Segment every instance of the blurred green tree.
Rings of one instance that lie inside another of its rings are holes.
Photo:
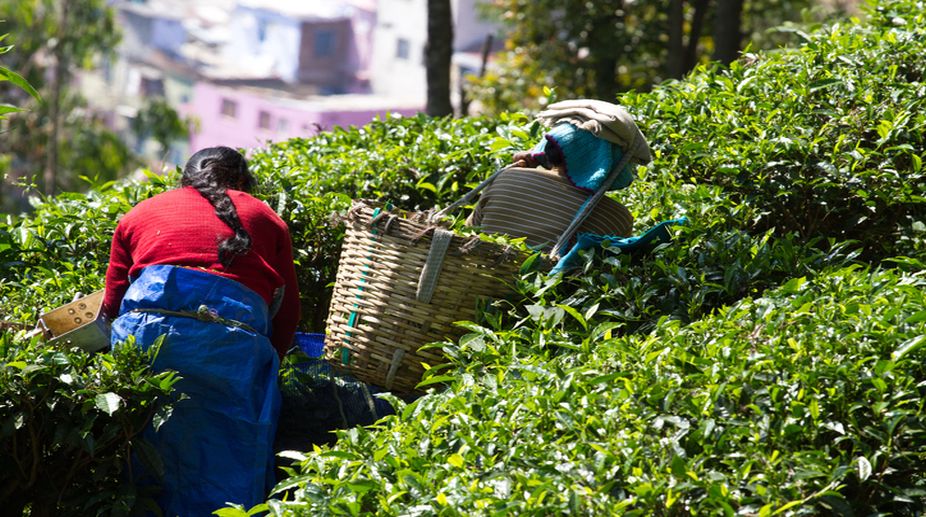
[[[559,97],[584,97],[613,100],[620,91],[645,90],[666,79],[682,77],[699,64],[712,59],[727,65],[737,57],[745,44],[766,48],[782,44],[786,39],[768,29],[808,16],[813,0],[602,0],[592,2],[580,0],[490,0],[483,6],[485,17],[502,22],[507,31],[506,50],[495,58],[496,65],[481,78],[470,77],[469,94],[488,112],[514,111],[539,107],[545,98],[543,87],[554,88]],[[811,17],[820,19],[841,6],[837,3],[827,11],[822,9]]]
[[[37,101],[42,101],[39,93],[19,74],[5,67],[0,66],[0,82],[8,82],[30,95]],[[4,119],[7,114],[23,111],[18,106],[6,103],[0,104],[0,119]],[[4,54],[10,51],[14,47],[11,45],[0,45],[0,55]],[[8,38],[9,34],[0,34],[0,43],[2,43]]]
[[[189,121],[181,118],[165,99],[156,97],[148,100],[131,123],[132,130],[139,139],[143,141],[150,137],[161,147],[160,151],[165,154],[170,147],[171,143],[178,139],[185,138],[189,135]]]
[[[37,182],[47,196],[60,190],[76,188],[79,176],[92,176],[112,180],[133,165],[132,153],[106,128],[103,120],[90,114],[83,99],[72,86],[77,69],[91,67],[98,57],[112,53],[120,39],[112,9],[106,0],[32,0],[0,3],[0,18],[4,31],[12,34],[16,44],[6,56],[9,66],[17,71],[44,96],[46,102],[36,103],[23,90],[0,84],[0,95],[25,111],[5,121],[4,138],[0,140],[0,156],[5,156],[7,182],[2,186],[9,192],[13,183]],[[5,199],[5,210],[23,209],[22,200]],[[79,167],[93,167],[93,171]]]

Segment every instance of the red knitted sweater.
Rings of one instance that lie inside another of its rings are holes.
[[[218,261],[218,242],[232,235],[231,229],[217,217],[211,204],[190,186],[159,194],[138,204],[119,221],[113,237],[102,310],[111,318],[117,317],[120,304],[129,284],[129,278],[146,266],[160,264],[205,268],[210,272],[235,280],[255,291],[271,304],[274,289],[285,286],[283,302],[272,322],[271,342],[281,356],[291,347],[300,312],[299,292],[295,274],[291,240],[287,226],[268,205],[242,191],[227,190],[242,223],[252,240],[252,248],[245,254],[236,256],[227,268]]]

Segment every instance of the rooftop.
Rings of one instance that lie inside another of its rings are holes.
[[[263,10],[278,13],[288,17],[305,21],[310,20],[322,20],[349,17],[354,9],[375,9],[375,2],[368,0],[346,0],[342,1],[322,0],[238,0],[238,6],[246,8]]]
[[[145,0],[141,1],[125,0],[119,0],[113,4],[118,9],[147,17],[188,21],[196,20],[206,25],[227,23],[229,14],[236,4],[236,0],[199,0],[192,2],[185,0]]]
[[[214,81],[213,84],[220,87],[226,86],[237,92],[246,92],[255,96],[273,100],[277,105],[298,109],[304,109],[349,112],[354,111],[372,111],[386,109],[394,109],[417,110],[424,108],[423,100],[411,98],[371,94],[345,94],[323,95],[317,93],[308,87],[288,87],[267,82],[267,86],[262,86],[255,83],[248,84],[244,81]]]

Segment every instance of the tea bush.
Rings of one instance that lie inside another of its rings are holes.
[[[725,194],[756,209],[757,214],[747,225],[753,233],[775,228],[777,235],[795,233],[802,238],[825,237],[859,241],[867,257],[874,260],[920,246],[926,214],[926,174],[922,165],[926,119],[926,83],[922,82],[926,61],[926,24],[922,1],[883,2],[872,14],[870,23],[847,22],[799,33],[805,43],[798,48],[745,56],[727,69],[702,67],[683,81],[667,83],[646,94],[628,95],[621,100],[635,109],[660,157],[658,163],[691,183],[721,185]]]
[[[174,372],[150,373],[149,357],[130,344],[118,347],[110,352],[91,355],[78,349],[68,350],[47,347],[37,337],[25,342],[0,333],[0,351],[3,361],[0,372],[0,495],[6,515],[22,515],[25,507],[32,516],[70,515],[128,515],[134,509],[154,503],[148,495],[134,488],[128,454],[134,450],[157,466],[157,460],[136,437],[151,420],[163,421],[169,413],[168,396],[177,377]]]
[[[607,316],[538,313],[533,321],[509,330],[470,326],[473,331],[447,350],[460,361],[460,374],[448,389],[422,398],[372,427],[339,432],[338,446],[305,455],[298,474],[277,488],[295,490],[289,501],[270,501],[275,514],[492,514],[622,514],[633,515],[728,513],[767,515],[789,511],[796,514],[893,512],[908,515],[922,510],[926,487],[923,345],[926,341],[926,276],[850,266],[808,280],[801,276],[760,298],[749,298],[688,326],[663,321],[651,334],[608,338]],[[559,336],[553,331],[564,319],[583,318],[588,329]],[[550,356],[548,347],[563,347],[571,352]]]
[[[0,227],[0,318],[6,323],[0,329],[0,471],[4,487],[1,499],[11,514],[21,514],[24,506],[32,516],[57,515],[127,515],[134,509],[152,503],[151,497],[137,491],[131,481],[130,452],[145,449],[137,434],[157,413],[169,410],[166,401],[175,380],[173,373],[151,374],[148,356],[129,345],[101,355],[49,347],[39,338],[31,338],[16,326],[31,328],[41,313],[70,301],[77,292],[87,294],[102,287],[115,220],[132,206],[164,187],[158,177],[147,183],[108,184],[86,194],[65,194],[40,203],[34,217],[22,218],[7,217]]]
[[[5,222],[0,222],[0,300],[3,308],[0,318],[10,321],[34,323],[40,313],[68,302],[78,291],[86,294],[102,288],[112,235],[118,218],[139,202],[163,190],[167,184],[165,179],[152,175],[150,182],[108,183],[85,194],[65,193],[51,200],[37,200],[38,206],[34,216],[16,218],[7,215]]]
[[[922,353],[923,337],[924,183],[920,156],[923,140],[921,63],[924,49],[922,2],[883,2],[865,24],[855,20],[805,33],[803,47],[747,56],[728,70],[703,68],[684,80],[621,99],[637,116],[657,155],[640,182],[615,195],[633,209],[640,228],[669,216],[688,215],[691,225],[678,231],[676,242],[640,259],[606,251],[564,279],[528,274],[517,281],[522,303],[485,316],[484,326],[466,323],[472,334],[443,346],[453,365],[433,369],[423,385],[448,384],[400,410],[371,428],[340,431],[337,445],[301,454],[301,464],[267,504],[274,514],[606,514],[919,514],[926,510]],[[510,137],[511,148],[525,142]]]
[[[923,125],[923,2],[890,0],[874,7],[866,23],[855,20],[802,33],[802,47],[746,56],[728,70],[701,68],[683,80],[619,99],[636,115],[657,157],[630,187],[612,195],[633,211],[638,232],[663,219],[685,215],[691,223],[675,230],[675,241],[641,257],[608,250],[584,257],[582,267],[560,278],[529,272],[514,280],[519,299],[486,312],[462,340],[442,344],[452,363],[431,369],[425,386],[446,385],[407,406],[393,399],[400,412],[371,427],[341,431],[337,445],[293,454],[303,459],[268,504],[275,514],[440,514],[583,513],[696,514],[920,513],[924,512],[922,368],[924,236]],[[521,113],[493,120],[397,117],[250,150],[249,161],[262,186],[256,192],[290,224],[304,306],[303,330],[322,330],[343,231],[337,220],[354,198],[379,198],[411,210],[449,204],[540,136],[542,129]],[[23,401],[25,392],[67,402],[22,413],[25,401],[3,405],[5,428],[38,430],[36,443],[57,443],[53,429],[40,423],[61,421],[55,407],[74,407],[63,427],[81,429],[79,441],[44,449],[43,463],[62,465],[75,455],[72,444],[105,441],[115,424],[128,433],[72,475],[81,485],[54,480],[55,506],[81,514],[120,511],[138,504],[140,496],[118,481],[134,432],[169,388],[143,369],[144,358],[127,348],[106,356],[51,350],[5,328],[0,336],[0,401]],[[99,185],[91,193],[38,200],[34,214],[0,221],[0,303],[3,320],[28,325],[43,311],[102,287],[114,221],[136,203],[175,184],[177,175],[151,176],[146,181]],[[8,480],[10,499],[26,504],[50,499],[37,485]],[[77,399],[65,377],[111,379],[88,384]],[[14,461],[12,434],[1,434],[3,465]],[[119,409],[103,417],[96,399],[109,409],[116,393]],[[104,498],[80,500],[76,487]],[[115,363],[129,376],[112,378]],[[248,513],[226,507],[224,516]]]

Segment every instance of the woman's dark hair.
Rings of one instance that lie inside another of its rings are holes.
[[[191,156],[184,168],[180,185],[193,187],[212,204],[219,219],[229,226],[235,234],[231,237],[223,240],[218,244],[218,258],[220,263],[227,267],[237,255],[245,253],[251,248],[251,237],[244,228],[239,218],[235,207],[226,191],[232,189],[250,192],[256,184],[256,179],[249,173],[247,162],[239,152],[229,147],[220,146],[202,149]]]

